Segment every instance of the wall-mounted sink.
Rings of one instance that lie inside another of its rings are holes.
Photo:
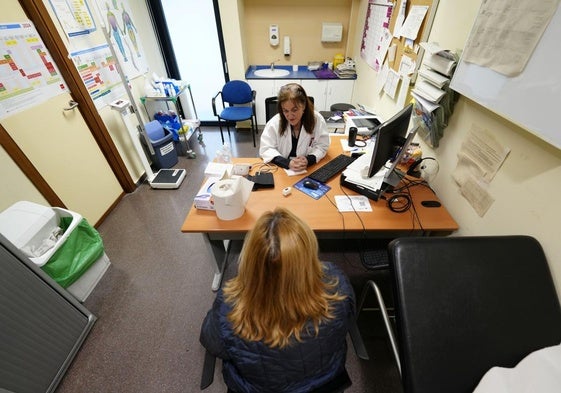
[[[261,69],[254,71],[254,75],[261,77],[273,78],[277,77],[281,77],[289,75],[290,71],[283,69],[276,69],[272,70],[269,68],[265,69]]]

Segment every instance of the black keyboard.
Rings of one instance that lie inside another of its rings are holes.
[[[325,183],[332,178],[337,175],[342,171],[356,159],[356,157],[352,157],[344,154],[340,154],[340,155],[332,159],[321,167],[317,169],[306,177],[315,180],[322,183]]]

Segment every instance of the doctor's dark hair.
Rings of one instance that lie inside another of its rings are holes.
[[[282,104],[288,101],[300,106],[304,106],[304,112],[302,118],[302,125],[308,134],[312,134],[315,126],[314,105],[313,101],[308,97],[303,87],[296,83],[289,83],[280,88],[277,99],[277,110],[280,115],[280,127],[279,125],[280,134],[283,135],[288,127],[288,121],[283,113]]]
[[[262,341],[272,348],[283,348],[295,340],[301,341],[301,332],[318,334],[321,322],[335,317],[333,313],[333,302],[341,301],[347,297],[337,292],[338,281],[337,277],[326,277],[323,266],[318,257],[318,244],[315,234],[305,222],[285,208],[277,208],[262,215],[245,239],[239,259],[238,275],[226,283],[223,291],[226,302],[231,305],[231,311],[228,315],[228,319],[232,324],[234,333],[247,341]],[[303,330],[307,328],[312,329],[310,321],[314,329],[310,332]]]

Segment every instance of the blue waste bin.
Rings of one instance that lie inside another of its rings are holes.
[[[159,121],[155,120],[145,124],[145,128],[146,132],[155,153],[149,155],[156,169],[170,168],[178,163],[178,157],[174,142],[173,135],[170,131],[165,129]]]

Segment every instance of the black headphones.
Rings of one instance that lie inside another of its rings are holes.
[[[421,165],[424,160],[435,160],[436,162],[436,159],[432,157],[424,157],[426,158],[421,158],[416,160],[409,168],[406,174],[415,177],[420,178],[421,174],[420,170],[425,168],[425,167]]]

